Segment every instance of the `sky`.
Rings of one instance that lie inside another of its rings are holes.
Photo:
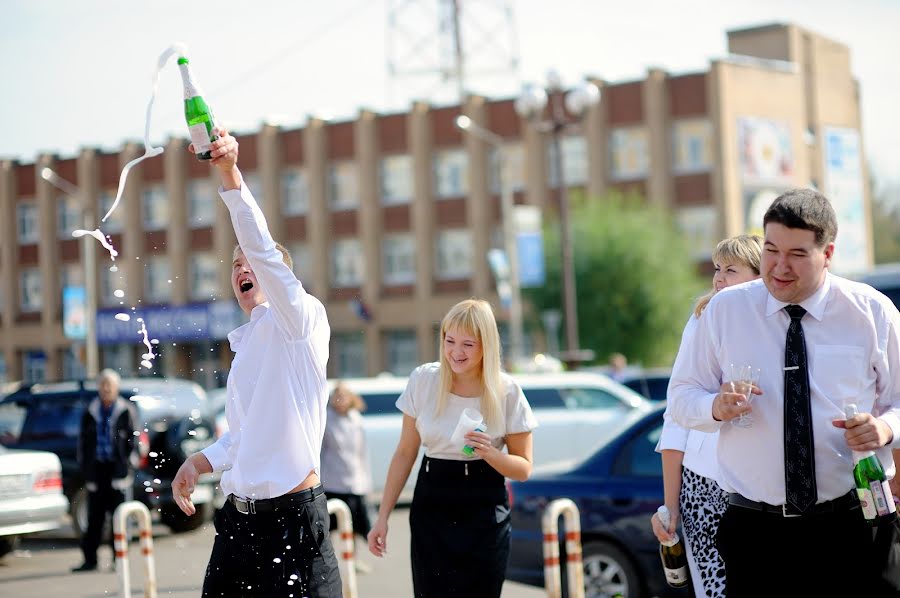
[[[3,0],[0,4],[0,82],[0,157],[32,162],[44,151],[71,158],[82,146],[118,151],[126,140],[141,141],[158,56],[175,42],[186,43],[196,79],[219,119],[233,131],[255,131],[263,121],[301,127],[310,115],[341,120],[353,117],[362,107],[380,112],[404,112],[415,99],[450,104],[455,88],[413,71],[429,71],[439,61],[415,40],[439,40],[437,0],[265,0],[192,3],[172,0],[129,2],[110,0]],[[900,83],[896,62],[900,52],[900,0],[806,0],[630,0],[622,3],[603,0],[462,0],[463,37],[471,56],[466,88],[492,98],[514,97],[524,82],[546,83],[547,72],[554,69],[569,86],[590,75],[612,82],[642,79],[651,66],[676,74],[707,70],[710,60],[726,56],[726,30],[789,21],[850,46],[852,70],[861,84],[864,145],[878,181],[900,182],[900,154],[895,145],[900,133]],[[170,135],[185,136],[180,78],[173,60],[162,70],[150,128],[151,143],[162,144]],[[518,71],[501,74],[486,67],[506,64],[517,54]],[[495,6],[512,6],[512,26]],[[397,26],[388,28],[389,13]]]

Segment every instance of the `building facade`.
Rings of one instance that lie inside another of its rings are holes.
[[[476,295],[494,303],[503,329],[506,320],[485,255],[502,242],[496,149],[454,126],[460,113],[503,138],[517,202],[555,211],[561,176],[550,167],[550,141],[537,125],[516,115],[512,101],[472,97],[463,106],[435,107],[416,102],[405,114],[380,114],[362,110],[353,121],[331,123],[311,118],[303,129],[284,130],[270,125],[238,136],[245,180],[260,202],[274,236],[291,250],[299,279],[327,306],[332,329],[331,376],[362,376],[387,371],[406,374],[418,363],[437,358],[438,321],[452,303]],[[598,82],[603,98],[561,138],[564,184],[596,198],[611,190],[635,191],[669,211],[692,243],[697,261],[703,265],[718,238],[760,228],[763,211],[777,194],[792,187],[816,186],[834,202],[840,224],[837,270],[860,270],[872,264],[870,198],[863,151],[858,86],[852,75],[848,47],[792,25],[772,25],[728,32],[729,57],[712,61],[707,71],[678,75],[651,68],[642,81]],[[141,358],[147,351],[135,319],[142,317],[159,356],[153,370],[163,375],[193,378],[208,386],[221,384],[231,358],[225,334],[244,320],[236,307],[228,277],[235,238],[211,168],[185,151],[185,139],[170,139],[163,156],[145,161],[132,170],[120,204],[108,221],[100,223],[115,197],[122,166],[141,153],[141,146],[128,143],[116,154],[86,148],[70,159],[41,154],[34,163],[0,162],[0,379],[55,380],[83,373],[84,342],[67,338],[63,331],[63,289],[84,285],[83,244],[70,231],[100,227],[120,254],[114,260],[97,245],[98,331],[102,367],[114,367],[128,375],[141,373]],[[40,176],[46,167],[80,187],[77,197],[63,194]],[[543,347],[540,335],[528,335],[526,347]]]

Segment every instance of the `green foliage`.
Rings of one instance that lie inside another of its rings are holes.
[[[700,279],[686,243],[666,210],[650,206],[640,197],[610,194],[601,198],[586,199],[573,197],[571,203],[572,235],[581,348],[594,350],[598,361],[605,363],[610,353],[620,351],[632,362],[647,365],[671,365],[694,300],[709,283]],[[543,289],[530,289],[527,295],[539,312],[548,308],[562,311],[559,221],[547,219],[544,232],[547,281]],[[560,346],[565,348],[564,321],[560,329]]]
[[[881,263],[900,262],[900,185],[888,185],[878,184],[878,181],[873,181],[872,186],[874,190],[871,204],[874,252],[874,263]]]

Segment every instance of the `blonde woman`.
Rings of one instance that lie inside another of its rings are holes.
[[[474,299],[459,302],[442,319],[440,337],[440,363],[427,363],[414,370],[396,406],[404,413],[401,437],[389,468],[378,517],[368,538],[370,552],[381,558],[387,551],[388,519],[416,459],[421,444],[425,449],[410,511],[412,569],[414,596],[431,598],[468,596],[499,597],[505,576],[510,540],[509,504],[504,479],[526,480],[532,470],[532,430],[538,425],[519,385],[501,370],[499,333],[490,304]],[[451,439],[464,409],[477,409],[486,424],[485,432],[471,431],[465,435],[465,444],[474,448],[474,454],[466,456],[461,445]]]
[[[682,428],[672,421],[667,412],[661,437],[656,450],[662,454],[665,503],[671,515],[668,528],[664,527],[655,513],[651,520],[654,533],[661,542],[670,539],[676,528],[680,517],[682,521],[692,582],[697,597],[719,598],[725,596],[725,571],[723,562],[716,548],[715,538],[719,523],[727,505],[725,493],[716,481],[718,470],[716,451],[718,433],[708,433]],[[712,256],[715,268],[712,289],[698,300],[683,333],[679,356],[685,354],[697,324],[706,306],[714,295],[725,288],[759,278],[762,241],[757,235],[740,235],[719,242]]]

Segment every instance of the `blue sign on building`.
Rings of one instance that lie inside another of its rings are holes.
[[[125,308],[112,308],[99,310],[97,316],[97,336],[99,344],[114,344],[140,341],[140,325],[136,318],[143,318],[150,338],[162,341],[181,341],[220,340],[226,338],[229,332],[244,323],[245,319],[239,307],[234,302],[214,301],[207,303],[172,306],[167,305],[140,308],[133,311]],[[123,312],[130,317],[129,321],[118,320],[115,316]]]
[[[519,279],[521,288],[539,287],[545,284],[545,270],[542,233],[538,231],[519,232],[516,236],[519,264]]]

